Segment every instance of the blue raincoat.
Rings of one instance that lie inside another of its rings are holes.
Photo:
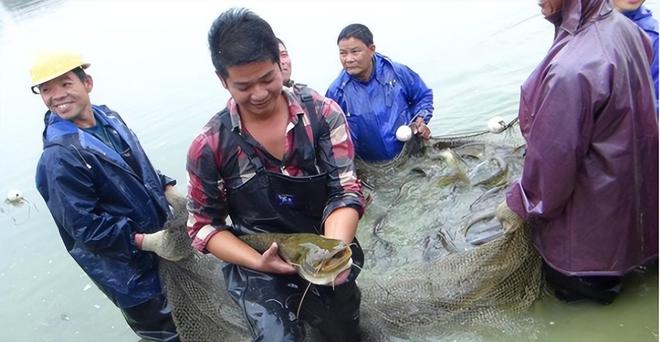
[[[374,66],[374,71],[370,80],[365,83],[351,76],[343,69],[339,75],[326,92],[326,96],[336,101],[345,113],[356,152],[359,157],[367,161],[383,161],[393,159],[403,149],[403,143],[396,139],[395,132],[399,126],[410,124],[418,117],[422,117],[427,124],[432,117],[433,109],[433,93],[416,73],[406,66],[392,61],[388,58],[376,53],[373,60]]]
[[[158,273],[158,258],[155,254],[138,250],[133,243],[133,234],[138,233],[152,233],[161,229],[169,213],[169,207],[164,195],[165,184],[174,184],[173,180],[161,175],[154,170],[133,132],[128,129],[118,114],[103,106],[92,106],[98,123],[111,126],[130,148],[137,170],[132,169],[119,154],[92,135],[80,129],[70,121],[62,119],[55,113],[47,112],[45,118],[46,127],[43,134],[44,149],[37,167],[36,184],[52,215],[68,252],[103,292],[121,309],[136,306],[162,293]]]
[[[653,51],[653,58],[651,66],[651,73],[654,83],[654,87],[657,103],[658,95],[658,41],[659,37],[658,28],[658,21],[652,16],[652,12],[644,6],[640,6],[637,10],[622,13],[636,23],[639,27],[643,29],[651,40]]]

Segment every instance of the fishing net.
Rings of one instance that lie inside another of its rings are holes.
[[[358,236],[365,251],[365,265],[358,282],[362,291],[362,326],[370,340],[388,340],[396,337],[406,340],[436,340],[444,334],[451,335],[451,327],[468,325],[474,329],[517,332],[521,330],[520,320],[513,318],[527,310],[542,291],[541,259],[532,245],[531,229],[521,228],[506,236],[494,214],[497,205],[503,201],[510,181],[520,176],[524,151],[523,139],[513,128],[517,121],[512,121],[503,133],[493,134],[486,131],[431,138],[430,142],[418,146],[419,142],[406,145],[406,153],[387,163],[369,164],[358,161],[357,167],[371,200],[359,225]]]
[[[524,150],[521,137],[511,128],[499,135],[482,132],[433,138],[428,142],[407,142],[404,153],[391,162],[378,164],[356,163],[359,175],[369,196],[369,203],[358,229],[358,236],[366,255],[364,268],[357,282],[362,292],[361,323],[364,339],[372,341],[403,340],[436,340],[445,335],[450,336],[453,327],[499,331],[520,331],[519,320],[515,317],[529,308],[542,291],[541,260],[531,243],[531,229],[519,228],[512,234],[503,234],[501,226],[494,215],[495,207],[504,200],[506,188],[510,181],[520,175]],[[161,276],[173,309],[173,315],[183,341],[209,341],[250,340],[238,307],[227,296],[220,268],[222,263],[213,257],[192,251],[190,240],[185,232],[185,213],[168,223],[176,248],[186,252],[186,257],[178,262],[161,261]]]
[[[165,236],[169,243],[167,247],[177,252],[181,260],[173,262],[160,258],[159,269],[162,283],[167,295],[168,302],[171,307],[174,321],[182,341],[238,341],[249,340],[249,335],[243,321],[243,317],[239,310],[227,293],[221,269],[222,263],[212,255],[200,253],[191,246],[191,240],[187,233],[186,228],[187,215],[185,197],[168,196],[168,200],[172,206],[174,217],[166,222],[165,228],[169,234]]]

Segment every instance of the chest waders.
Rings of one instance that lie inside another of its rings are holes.
[[[311,285],[303,301],[300,311],[300,317],[296,317],[302,296],[309,283],[296,275],[286,275],[265,273],[228,263],[223,269],[228,292],[243,312],[254,341],[302,341],[306,335],[301,320],[320,330],[320,336],[329,341],[356,341],[360,340],[359,321],[360,292],[354,280],[359,270],[353,267],[351,281],[334,287]],[[322,234],[321,219],[327,199],[327,173],[301,177],[291,177],[266,170],[256,153],[256,147],[235,131],[237,142],[248,158],[256,173],[250,180],[234,188],[227,188],[228,204],[234,234],[239,235],[265,232]],[[300,144],[302,151],[298,151],[302,158],[315,158],[315,144],[308,140],[301,114],[294,130],[294,139],[304,139],[306,143]],[[303,96],[303,102],[307,107],[315,137],[319,126],[311,98]],[[352,248],[354,263],[361,267],[364,260],[363,253],[356,240]],[[231,125],[227,114],[225,123]]]

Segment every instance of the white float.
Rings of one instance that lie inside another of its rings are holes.
[[[6,201],[11,204],[20,204],[24,199],[21,191],[20,190],[12,189],[13,190],[9,190],[6,196]]]
[[[396,139],[402,142],[405,142],[411,139],[412,135],[413,135],[412,130],[409,125],[401,125],[396,131]]]
[[[487,127],[490,132],[495,134],[500,133],[505,130],[507,127],[506,121],[501,117],[497,116],[492,118],[487,122]]]

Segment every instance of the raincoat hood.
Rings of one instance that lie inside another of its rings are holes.
[[[605,0],[563,0],[562,7],[559,13],[559,18],[552,16],[547,19],[559,26],[559,28],[569,34],[574,34],[584,27],[587,23],[595,21],[602,17],[607,15],[613,11],[611,4]]]

